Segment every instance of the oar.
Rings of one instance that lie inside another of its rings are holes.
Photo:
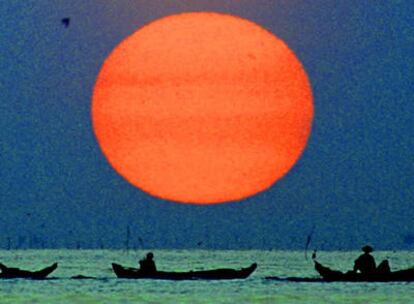
[[[311,242],[311,240],[315,227],[315,225],[313,225],[310,233],[308,234],[307,239],[305,246],[305,259],[308,260],[307,255],[307,251],[309,246]]]

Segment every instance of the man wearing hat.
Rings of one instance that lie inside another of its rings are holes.
[[[376,265],[374,257],[370,254],[373,250],[372,246],[367,245],[361,248],[364,253],[357,258],[354,263],[354,272],[358,272],[358,270],[361,274],[365,274],[367,275],[375,273],[376,269]]]

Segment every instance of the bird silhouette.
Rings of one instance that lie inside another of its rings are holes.
[[[61,21],[62,23],[66,28],[69,27],[70,23],[70,18],[68,17],[64,18],[62,18]]]

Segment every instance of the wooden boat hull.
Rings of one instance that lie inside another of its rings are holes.
[[[334,270],[324,266],[318,262],[314,261],[315,265],[315,269],[321,276],[325,281],[334,282],[334,281],[351,282],[395,282],[402,281],[407,282],[414,281],[414,268],[402,270],[386,273],[377,273],[369,275],[365,275],[360,273],[350,272],[344,273],[340,271]]]
[[[331,282],[407,282],[414,281],[414,268],[396,271],[388,273],[379,273],[368,276],[359,273],[349,272],[344,273],[340,271],[334,270],[324,266],[315,260],[315,270],[319,273],[321,277],[317,278],[288,277],[284,278],[273,276],[266,277],[265,279],[269,280],[291,282],[312,282],[316,283]]]
[[[311,278],[297,277],[284,277],[272,276],[268,276],[264,278],[267,280],[278,281],[286,282],[290,282],[307,283],[313,282],[317,283],[326,282],[323,278],[315,278],[309,277]]]
[[[8,268],[10,267],[3,268],[1,273],[0,274],[0,279],[13,279],[17,278],[32,279],[44,279],[50,274],[58,267],[58,266],[57,262],[52,265],[37,271],[31,271],[23,270],[16,268]]]
[[[127,268],[121,265],[114,263],[112,265],[113,270],[118,278],[135,279],[145,279],[168,280],[222,280],[241,279],[245,279],[251,275],[255,270],[257,268],[257,264],[255,263],[246,268],[238,269],[240,270],[232,269],[219,269],[198,271],[180,272],[170,272],[158,271],[152,274],[148,274],[142,273],[139,269],[133,268]]]

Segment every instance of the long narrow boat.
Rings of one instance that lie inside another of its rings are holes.
[[[371,274],[370,275],[358,273],[351,271],[345,273],[337,270],[333,270],[323,265],[316,261],[314,261],[315,265],[315,269],[321,276],[325,281],[334,282],[334,281],[349,282],[392,282],[403,281],[405,282],[414,281],[414,267],[407,269],[397,271],[387,272],[382,272]]]
[[[255,263],[246,268],[238,269],[225,269],[203,270],[199,271],[179,272],[173,272],[157,271],[151,274],[141,272],[139,269],[133,268],[128,268],[118,264],[114,263],[112,265],[113,270],[118,278],[135,279],[146,279],[169,280],[222,280],[241,279],[245,279],[251,275],[255,270],[257,268],[257,264]]]
[[[50,274],[58,267],[57,263],[52,264],[52,265],[37,271],[34,271],[22,270],[18,268],[11,268],[6,266],[2,264],[0,268],[1,268],[0,279],[13,279],[17,278],[32,279],[44,279]]]
[[[400,282],[407,282],[414,281],[414,267],[412,268],[397,271],[389,272],[376,273],[371,275],[365,275],[360,273],[356,273],[351,271],[345,273],[337,270],[333,270],[327,267],[316,261],[314,261],[315,265],[315,270],[320,274],[319,278],[288,277],[284,278],[275,276],[269,276],[264,279],[271,280],[279,281],[298,282]]]
[[[268,280],[276,281],[289,282],[293,282],[302,283],[302,282],[309,283],[314,283],[312,282],[320,283],[325,282],[327,281],[322,278],[318,277],[286,277],[270,276],[266,276],[265,279]]]

